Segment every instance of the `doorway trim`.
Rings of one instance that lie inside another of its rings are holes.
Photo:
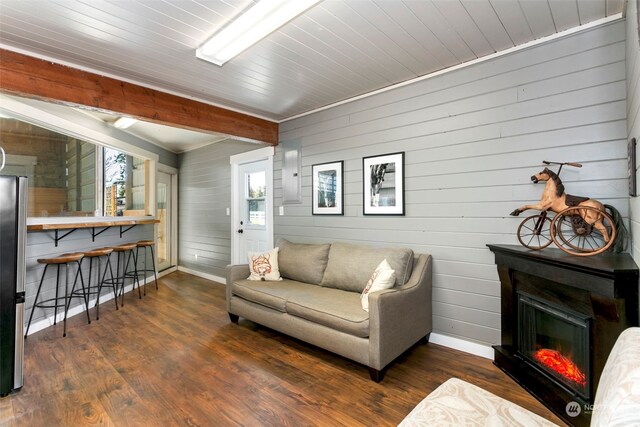
[[[266,174],[267,196],[265,200],[267,213],[266,216],[266,224],[267,242],[269,247],[273,247],[274,236],[273,190],[273,157],[275,154],[275,147],[266,147],[230,156],[231,174],[231,264],[237,264],[246,263],[246,259],[238,254],[236,249],[239,245],[239,237],[236,231],[236,226],[240,221],[239,211],[241,184],[238,179],[239,166],[244,164],[267,160]]]
[[[159,163],[157,163],[159,172],[163,172],[169,174],[171,178],[171,231],[170,229],[171,237],[171,257],[170,261],[171,267],[158,273],[158,277],[161,277],[172,272],[177,270],[178,260],[178,169],[170,166]],[[157,229],[154,236],[157,240]]]

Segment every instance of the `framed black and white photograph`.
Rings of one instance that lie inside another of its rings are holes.
[[[363,164],[364,202],[363,211],[364,215],[404,215],[404,152],[368,157],[363,157]]]
[[[632,138],[628,144],[628,162],[629,194],[632,198],[637,196],[636,162],[636,138]]]
[[[312,215],[343,215],[343,161],[312,165]]]

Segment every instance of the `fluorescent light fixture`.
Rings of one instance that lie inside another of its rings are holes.
[[[270,34],[322,0],[261,0],[216,34],[195,51],[197,57],[220,66]]]
[[[114,126],[119,129],[125,129],[129,127],[138,121],[137,119],[129,117],[121,117],[114,122]]]

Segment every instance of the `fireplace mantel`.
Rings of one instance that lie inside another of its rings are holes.
[[[521,246],[505,245],[487,245],[494,253],[501,284],[501,344],[494,347],[495,354],[494,363],[563,419],[572,425],[588,425],[590,420],[589,406],[593,404],[593,399],[604,363],[618,335],[625,329],[639,324],[638,302],[638,268],[629,254],[618,254],[606,253],[589,257],[579,257],[567,254],[559,249],[547,248],[541,251],[533,251]],[[533,295],[536,299],[547,301],[552,305],[588,318],[591,325],[590,338],[591,398],[585,400],[566,388],[553,383],[544,373],[532,367],[518,353],[518,294]],[[569,417],[565,410],[568,402],[577,401],[584,409],[578,417]]]
[[[636,292],[636,303],[638,288],[638,268],[631,256],[626,253],[620,254],[606,253],[589,257],[580,257],[568,254],[558,249],[549,248],[539,251],[530,250],[522,246],[510,245],[489,245],[488,246],[495,255],[495,260],[497,265],[541,277],[611,298],[634,291]],[[637,303],[635,307],[637,312]]]

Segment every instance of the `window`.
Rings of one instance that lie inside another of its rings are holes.
[[[104,195],[104,216],[145,216],[145,189],[146,161],[117,150],[104,147],[103,151]]]
[[[265,199],[266,193],[266,179],[264,171],[246,173],[246,197],[248,209],[248,217],[249,225],[260,226],[266,226],[266,203]]]
[[[29,200],[28,217],[88,216],[142,216],[146,214],[146,186],[148,161],[125,153],[44,128],[18,119],[2,116],[0,120],[0,142],[7,155],[6,166],[0,173],[4,175],[20,175],[29,177]]]

